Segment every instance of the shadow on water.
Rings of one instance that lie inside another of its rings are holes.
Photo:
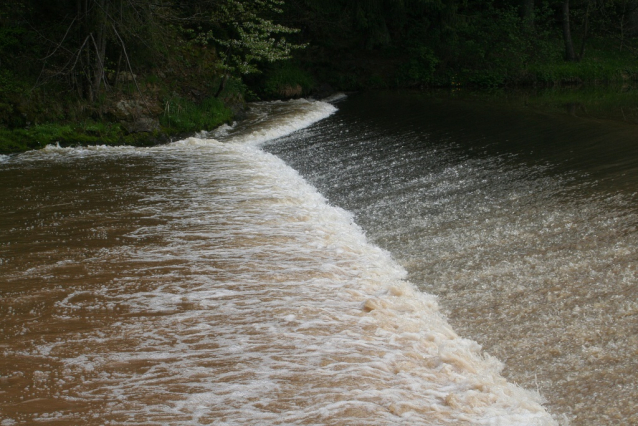
[[[464,155],[473,156],[509,154],[517,156],[518,160],[530,165],[550,165],[555,172],[584,174],[608,189],[635,192],[638,182],[638,89],[626,87],[592,87],[588,88],[565,88],[483,92],[471,91],[389,92],[373,95],[382,102],[357,102],[357,107],[374,109],[375,123],[400,127],[405,125],[416,131],[428,134],[430,139],[452,138]]]

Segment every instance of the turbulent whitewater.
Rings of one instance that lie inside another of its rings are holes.
[[[635,124],[590,119],[526,107],[508,97],[504,99],[448,94],[387,92],[358,94],[338,104],[340,112],[306,130],[281,138],[263,147],[293,167],[333,204],[351,212],[371,243],[391,252],[393,259],[406,269],[409,281],[426,293],[435,294],[452,327],[461,335],[477,341],[483,349],[504,362],[503,376],[525,388],[538,390],[547,400],[544,407],[562,422],[573,426],[638,424],[638,225],[638,149]]]
[[[0,166],[2,205],[0,228],[0,313],[2,317],[0,352],[0,424],[183,424],[266,424],[555,425],[542,406],[541,395],[508,382],[499,374],[503,364],[483,352],[477,342],[457,336],[439,310],[436,298],[416,289],[389,253],[369,243],[349,212],[330,205],[320,193],[280,159],[261,150],[259,144],[307,127],[337,111],[331,104],[303,100],[253,105],[250,119],[210,134],[154,148],[51,148],[2,159]]]

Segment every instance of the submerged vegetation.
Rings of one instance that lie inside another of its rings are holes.
[[[557,87],[616,83],[627,85],[638,79],[638,0],[401,0],[159,0],[151,3],[132,0],[30,0],[0,4],[0,153],[18,152],[51,144],[155,144],[194,131],[209,130],[242,114],[245,100],[274,99],[326,94],[334,90],[357,90],[369,88],[481,87]]]

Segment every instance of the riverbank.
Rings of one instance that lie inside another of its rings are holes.
[[[40,148],[49,144],[153,145],[198,131],[209,130],[240,116],[245,101],[327,96],[325,92],[391,89],[502,89],[627,85],[638,83],[638,16],[625,4],[584,2],[573,6],[571,12],[556,4],[497,2],[446,3],[436,6],[371,2],[268,1],[259,3],[230,0],[231,10],[219,3],[171,4],[161,8],[146,5],[144,14],[122,6],[117,17],[96,6],[31,4],[18,8],[0,7],[0,152],[9,153]]]
[[[428,81],[410,79],[407,66],[416,66],[413,61],[380,51],[356,51],[350,60],[337,56],[323,63],[320,55],[309,55],[265,69],[263,73],[243,80],[231,79],[223,84],[223,90],[215,96],[222,82],[219,78],[204,78],[202,74],[170,73],[164,69],[153,69],[144,75],[126,77],[134,80],[121,83],[93,103],[79,100],[70,93],[60,95],[39,89],[30,92],[24,88],[5,98],[14,100],[0,104],[0,154],[11,154],[56,144],[63,146],[88,145],[110,145],[153,146],[188,136],[200,131],[208,131],[242,117],[246,101],[284,99],[312,96],[320,99],[336,91],[395,89],[413,89],[430,93],[433,89],[452,96],[474,97],[500,102],[511,99],[555,111],[565,110],[571,115],[609,118],[638,125],[638,111],[635,90],[638,79],[638,69],[631,52],[615,50],[601,42],[593,45],[580,62],[566,62],[557,54],[515,70],[491,69],[440,70]]]
[[[158,145],[185,138],[203,130],[209,131],[223,124],[243,118],[246,106],[243,97],[236,95],[225,100],[207,99],[200,103],[176,99],[166,105],[166,109],[157,118],[157,127],[151,131],[129,132],[126,127],[130,123],[88,120],[76,122],[48,123],[32,125],[24,129],[0,129],[0,154],[9,154],[44,148],[48,145],[75,146],[105,145],[110,146],[128,145],[141,147]],[[628,82],[619,84],[543,87],[524,87],[487,89],[462,87],[415,90],[416,94],[437,99],[456,99],[473,103],[480,102],[538,111],[554,115],[564,115],[591,120],[609,120],[630,125],[638,125],[638,88]],[[314,88],[315,97],[329,93],[329,85],[323,94]]]
[[[124,145],[137,146],[153,146],[189,136],[199,131],[211,130],[223,124],[231,122],[242,115],[245,105],[243,94],[232,88],[221,97],[205,97],[198,99],[181,96],[176,93],[169,97],[158,96],[148,92],[126,96],[121,93],[112,95],[88,113],[82,111],[87,105],[76,105],[60,114],[61,119],[55,120],[43,113],[44,122],[38,123],[26,121],[27,115],[22,113],[26,126],[15,128],[0,128],[0,154],[8,154],[43,148],[48,145],[73,146],[101,145],[114,146]],[[60,106],[58,101],[52,101],[52,110]],[[73,120],[79,116],[81,120]]]

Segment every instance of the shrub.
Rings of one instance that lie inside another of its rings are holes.
[[[315,87],[315,80],[306,72],[290,63],[285,63],[271,70],[266,75],[264,86],[264,92],[267,97],[274,98],[285,98],[298,97],[308,93]]]
[[[206,99],[198,104],[190,100],[179,97],[172,97],[165,102],[165,111],[160,118],[160,123],[172,133],[191,132],[206,130],[211,130],[224,123],[229,122],[232,118],[232,111],[226,107],[220,99],[212,97]]]

